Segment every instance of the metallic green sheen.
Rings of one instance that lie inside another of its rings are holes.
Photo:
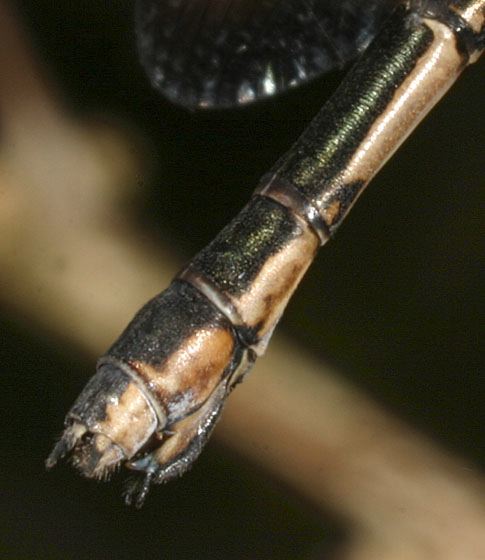
[[[227,227],[223,229],[213,242],[204,249],[191,261],[190,268],[202,274],[214,284],[221,291],[231,295],[240,295],[247,290],[269,257],[281,251],[289,242],[302,233],[301,228],[290,210],[271,200],[256,195]]]
[[[333,228],[337,226],[345,216],[346,212],[365,186],[369,177],[363,178],[362,183],[352,185],[351,192],[343,192],[348,186],[341,183],[340,177],[352,155],[365,138],[374,122],[386,109],[396,90],[414,68],[416,63],[433,41],[433,33],[415,13],[405,13],[402,8],[396,12],[389,24],[366,52],[363,57],[346,78],[336,92],[317,115],[308,128],[286,155],[281,158],[273,170],[276,175],[290,182],[320,211],[331,205],[336,199],[344,202],[341,214]]]

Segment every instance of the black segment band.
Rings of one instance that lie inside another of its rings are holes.
[[[233,326],[244,326],[244,323],[237,309],[227,296],[220,291],[210,280],[200,273],[192,269],[190,265],[177,275],[177,278],[189,283],[207,298],[212,303],[216,306],[216,308],[224,314]]]
[[[453,6],[439,0],[428,0],[425,4],[422,13],[422,17],[434,19],[450,28],[455,34],[459,51],[465,56],[467,60],[475,53],[483,49],[485,45],[485,32],[477,33],[472,29],[467,21],[455,10]]]
[[[269,198],[284,206],[292,211],[309,225],[320,241],[321,245],[325,244],[331,237],[330,230],[318,211],[296,187],[290,182],[283,178],[279,177],[275,174],[270,176],[267,175],[263,177],[260,184],[256,189],[254,194],[260,196]]]
[[[250,349],[259,343],[259,338],[255,336],[254,329],[249,328],[246,324],[235,306],[229,298],[221,291],[205,276],[199,272],[192,269],[190,265],[177,275],[177,279],[189,284],[207,298],[211,304],[227,318],[233,327],[238,338],[245,348]]]

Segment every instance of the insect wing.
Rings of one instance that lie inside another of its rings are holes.
[[[137,0],[136,9],[137,40],[141,61],[153,85],[170,101],[191,108],[208,108],[229,107],[243,104],[274,95],[308,81],[334,68],[341,67],[363,50],[374,36],[382,21],[396,4],[395,0]]]

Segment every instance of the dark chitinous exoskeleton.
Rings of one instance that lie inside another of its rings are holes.
[[[151,482],[161,482],[182,474],[199,454],[214,425],[226,393],[244,371],[244,354],[232,325],[206,298],[188,284],[178,281],[162,294],[143,307],[105,357],[99,360],[97,373],[89,382],[67,415],[65,432],[48,459],[48,466],[54,465],[58,458],[73,450],[72,462],[87,477],[103,479],[117,466],[123,462],[133,469],[145,473],[144,478],[133,483],[128,489],[127,500],[136,494],[136,500],[141,504]]]
[[[127,502],[141,505],[151,483],[165,482],[184,473],[199,454],[214,426],[229,390],[241,379],[258,355],[262,353],[287,302],[317,251],[319,239],[310,226],[287,208],[266,197],[255,196],[241,213],[189,265],[166,290],[147,303],[137,314],[120,337],[98,363],[97,373],[89,382],[67,415],[65,432],[46,462],[49,467],[70,452],[75,466],[87,477],[105,479],[120,463],[143,474],[130,482],[126,493]]]
[[[262,354],[288,301],[319,248],[335,232],[366,185],[469,62],[476,61],[484,44],[483,33],[485,0],[415,2],[401,6],[291,150],[275,166],[247,205],[207,248],[203,249],[165,291],[146,304],[98,364],[98,369],[67,415],[65,431],[46,463],[51,466],[68,453],[84,476],[104,479],[121,463],[142,474],[127,488],[127,500],[140,506],[152,482],[164,482],[185,472],[199,454],[217,420],[230,389],[240,381],[257,356]],[[376,3],[347,1],[314,3],[324,22],[325,6],[352,8]],[[177,83],[172,72],[180,66],[170,64],[167,80],[156,85],[174,91],[184,87],[186,75]],[[214,83],[210,80],[203,88],[190,89],[188,100],[199,99],[195,104],[205,103]],[[154,4],[171,13],[185,6],[185,2],[159,3],[155,0],[143,0],[139,5]],[[291,1],[260,4],[278,9],[292,20]],[[161,77],[167,58],[148,59],[159,71],[155,75]],[[232,88],[226,97],[209,99],[230,104],[234,99]],[[158,21],[151,9],[147,25],[150,30]],[[308,8],[313,2],[294,2]],[[143,45],[154,46],[147,38]],[[261,82],[267,86],[270,75]]]

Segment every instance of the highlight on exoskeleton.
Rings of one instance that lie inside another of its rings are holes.
[[[127,494],[128,503],[134,497],[140,506],[151,481],[161,482],[182,474],[199,454],[214,425],[228,390],[245,371],[248,351],[241,347],[231,322],[193,287],[181,281],[175,281],[168,289],[144,306],[106,356],[99,361],[97,373],[89,382],[67,415],[65,432],[47,461],[48,468],[72,451],[72,461],[82,474],[90,478],[105,479],[122,463],[134,470],[144,472],[145,476],[134,481]]]
[[[64,433],[46,462],[49,468],[67,454],[83,475],[104,480],[121,463],[142,474],[127,487],[126,502],[141,505],[152,482],[164,482],[185,472],[199,454],[223,408],[228,393],[264,351],[287,303],[319,249],[335,232],[367,184],[470,62],[476,61],[484,43],[485,0],[409,1],[399,6],[357,64],[290,151],[280,159],[255,192],[249,203],[164,291],[145,305],[98,364],[97,370],[67,415]],[[233,105],[280,91],[341,63],[363,47],[393,1],[364,3],[358,0],[266,2],[262,13],[247,13],[240,2],[214,2],[220,9],[232,5],[236,13],[204,11],[208,2],[189,4],[188,0],[166,3],[156,0],[139,0],[137,14],[141,58],[156,86],[167,96],[191,108]],[[298,24],[292,26],[302,50],[296,63],[283,64],[295,45],[290,39],[272,48],[261,31],[262,24],[278,20],[278,35],[296,14]],[[211,60],[207,76],[173,40],[186,27],[193,43]],[[220,54],[222,36],[245,64],[229,64]],[[354,17],[366,3],[366,13],[361,33]],[[339,15],[341,28],[330,29],[328,15]],[[349,22],[354,22],[356,38],[353,44],[349,38]],[[315,60],[310,55],[316,45],[324,50]],[[278,87],[270,88],[268,71],[255,71],[271,68],[271,78]],[[329,29],[324,41],[315,30]],[[223,81],[210,79],[214,71]],[[253,36],[251,22],[259,29]],[[191,25],[197,15],[199,26]]]

